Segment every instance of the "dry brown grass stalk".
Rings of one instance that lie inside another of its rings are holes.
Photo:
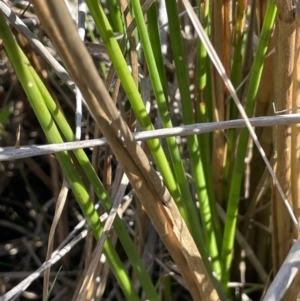
[[[227,74],[230,75],[231,49],[230,51],[231,39],[231,32],[230,23],[232,13],[231,8],[232,3],[229,1],[221,0],[213,1],[212,12],[213,12],[212,27],[212,39],[214,47],[224,66]],[[217,200],[220,202],[222,201],[222,190],[223,182],[222,182],[226,157],[226,138],[222,131],[215,131],[213,134],[213,151],[212,168],[215,191]],[[213,88],[214,110],[213,115],[214,121],[222,121],[226,119],[226,113],[225,100],[227,95],[224,83],[217,70],[213,66],[212,71],[212,84]],[[222,29],[219,31],[220,25]]]
[[[124,169],[144,208],[177,265],[194,300],[219,300],[218,295],[211,282],[195,244],[180,214],[174,201],[154,170],[143,151],[134,139],[124,120],[120,116],[94,66],[92,61],[79,37],[63,1],[48,1],[32,0],[37,13],[51,39],[68,69],[81,91],[100,129],[107,138],[111,148],[117,159]]]
[[[292,107],[294,58],[295,37],[296,21],[291,1],[277,1],[278,13],[275,32],[276,36],[275,69],[275,105],[278,110],[288,109]],[[279,196],[277,190],[274,190],[274,196],[272,202],[273,246],[273,264],[274,272],[276,273],[284,260],[291,246],[293,235],[293,228],[291,220],[287,211]],[[277,126],[276,130],[274,134],[276,157],[277,164],[276,175],[290,204],[292,205],[291,192],[291,126]]]

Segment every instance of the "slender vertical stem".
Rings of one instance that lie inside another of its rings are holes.
[[[276,38],[275,45],[276,49],[275,56],[275,87],[274,100],[277,110],[283,110],[292,108],[294,59],[295,47],[295,43],[296,23],[295,12],[291,1],[283,0],[277,0],[276,2],[278,9],[278,17],[276,21]],[[272,202],[273,246],[273,267],[276,274],[290,249],[293,236],[292,227],[292,222],[284,205],[281,201],[280,194],[275,190]],[[278,125],[274,134],[277,166],[276,171],[276,175],[290,204],[292,203],[291,194],[291,127]]]

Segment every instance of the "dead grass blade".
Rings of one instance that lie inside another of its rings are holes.
[[[286,6],[289,1],[282,1],[277,1],[278,13],[278,17],[276,21],[275,68],[275,75],[276,83],[274,86],[274,102],[278,110],[288,109],[292,108],[293,88],[293,75],[295,68],[294,62],[295,48],[296,19],[294,14],[291,2]],[[280,194],[275,190],[272,202],[272,220],[273,230],[272,234],[273,242],[273,264],[274,274],[278,271],[289,251],[292,241],[294,235],[291,221],[288,217],[288,212],[284,209],[284,205],[280,201]],[[291,126],[277,126],[274,136],[274,142],[276,154],[276,163],[277,161],[276,175],[282,186],[283,191],[287,198],[288,202],[292,205],[291,187]]]
[[[195,244],[182,218],[174,201],[153,168],[144,152],[134,139],[132,134],[113,103],[84,45],[78,35],[73,22],[63,1],[47,1],[33,0],[36,11],[46,30],[61,56],[71,75],[80,89],[102,132],[106,137],[113,152],[126,173],[148,215],[177,265],[185,281],[194,300],[220,300],[218,294],[214,288]]]
[[[65,203],[69,188],[68,185],[67,181],[64,179],[56,204],[54,217],[51,225],[50,232],[48,238],[48,245],[47,250],[46,261],[47,261],[51,258],[52,250],[53,252],[53,247],[55,231],[62,213]],[[44,272],[43,293],[43,300],[46,300],[48,293],[49,280],[50,272],[50,268]]]
[[[224,65],[227,73],[230,69],[231,61],[231,31],[230,24],[232,24],[231,16],[232,16],[232,1],[222,1],[213,1],[212,6],[212,39],[217,53]],[[222,131],[215,131],[213,134],[213,145],[214,149],[212,152],[212,168],[215,191],[218,202],[222,202],[222,188],[223,182],[222,182],[224,170],[224,166],[226,159],[227,148],[226,137]],[[213,115],[215,121],[221,121],[225,120],[226,112],[225,99],[226,97],[224,84],[221,76],[219,75],[217,70],[213,67],[212,74],[214,101],[215,109]],[[219,30],[220,26],[224,29]]]
[[[300,256],[300,238],[294,244],[290,250],[272,283],[271,284],[267,292],[262,301],[272,301],[281,300],[287,290],[288,290],[292,283],[294,278],[299,270],[300,264],[299,260]],[[293,300],[292,298],[288,300]],[[298,289],[299,292],[299,286]]]
[[[291,143],[291,159],[293,163],[291,167],[291,181],[293,205],[296,211],[300,208],[300,193],[299,189],[300,185],[300,174],[299,170],[300,162],[300,124],[296,124],[291,126],[292,130]],[[299,65],[300,55],[299,51],[300,45],[300,18],[298,17],[296,22],[297,22],[296,26],[297,30],[296,34],[295,53],[295,59],[294,64],[295,68],[294,77],[294,82],[299,84],[300,78],[300,70]],[[299,85],[294,83],[293,89],[292,108],[296,108],[300,107],[300,100]],[[295,217],[300,221],[300,217],[299,214]]]
[[[95,272],[100,262],[100,258],[102,254],[104,244],[112,226],[122,200],[126,189],[129,182],[127,177],[124,173],[123,175],[120,186],[112,208],[106,220],[101,236],[93,253],[92,259],[89,266],[79,293],[75,301],[85,300],[86,296],[88,290],[87,289],[91,282],[94,278],[96,274]]]

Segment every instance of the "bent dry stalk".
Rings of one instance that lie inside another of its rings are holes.
[[[60,1],[33,1],[36,11],[43,23],[49,35],[82,93],[95,117],[97,124],[107,139],[114,154],[124,169],[142,204],[178,267],[190,292],[195,300],[205,299],[220,300],[218,295],[211,282],[195,244],[172,198],[159,178],[143,151],[134,139],[128,127],[124,122],[112,101],[84,45],[79,38],[64,3]],[[118,137],[123,137],[123,141]]]

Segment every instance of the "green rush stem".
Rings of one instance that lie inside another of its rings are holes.
[[[230,269],[233,255],[232,251],[234,247],[234,237],[236,228],[238,208],[238,204],[240,195],[241,185],[244,173],[244,161],[247,149],[249,134],[248,129],[241,129],[234,165],[227,207],[227,211],[221,257],[222,259],[222,277],[221,279],[224,289],[227,289],[227,285],[230,275]],[[263,69],[265,56],[267,51],[269,41],[272,31],[277,9],[274,0],[269,0],[261,33],[256,54],[254,60],[251,72],[245,106],[245,110],[248,117],[253,116],[255,101]]]
[[[98,1],[86,0],[87,4],[94,19],[95,23],[104,43],[124,89],[134,111],[141,127],[144,130],[152,130],[153,128],[150,118],[147,112],[143,101],[133,79],[119,45],[114,36],[110,25],[102,7]],[[177,204],[181,204],[181,196],[178,184],[175,179],[163,149],[158,138],[147,141],[149,147],[156,163],[162,175],[165,184]]]
[[[232,83],[235,88],[240,84],[242,76],[242,56],[243,34],[243,26],[242,28],[244,14],[247,7],[245,1],[239,1],[237,6],[238,10],[236,14],[236,20],[234,53],[231,71],[231,79]],[[223,181],[224,185],[223,190],[223,195],[224,199],[227,199],[228,195],[229,180],[230,174],[230,168],[232,168],[233,153],[234,149],[236,134],[236,129],[229,129],[227,133],[228,140],[227,153],[226,164],[225,164]],[[230,99],[230,120],[238,118],[238,110],[236,105],[232,99]]]
[[[62,143],[64,142],[50,113],[44,101],[49,97],[54,105],[54,102],[49,93],[32,67],[24,54],[17,44],[1,13],[0,16],[0,32],[8,55],[18,77],[48,140],[51,143]],[[72,162],[71,158],[67,152],[61,152],[56,154],[57,159],[70,186],[89,224],[96,239],[100,238],[103,229],[99,217],[79,175]],[[109,238],[104,245],[104,253],[115,276],[127,299],[139,301],[140,299],[137,294],[125,268],[120,259]],[[56,106],[54,112],[56,116],[61,113]],[[74,135],[72,132],[72,137],[74,141]],[[95,191],[102,191],[99,188]],[[46,95],[42,93],[46,91]],[[91,163],[87,160],[89,165]]]
[[[163,87],[162,82],[166,85],[165,75],[163,65],[163,59],[161,53],[161,48],[155,3],[153,3],[148,14],[148,27],[151,33],[152,40],[150,40],[144,19],[139,0],[132,0],[132,6],[135,14],[137,25],[147,64],[154,92],[163,126],[167,128],[173,127],[169,112],[169,110],[166,95],[166,86]],[[184,167],[175,137],[166,138],[172,166],[175,172],[175,176],[181,192],[181,198],[179,195],[177,204],[184,219],[196,243],[199,247],[203,244],[203,240],[199,233],[201,228],[199,221],[191,195]],[[154,46],[156,56],[154,56],[154,52],[151,46]],[[159,69],[158,67],[156,63],[159,63]]]
[[[215,272],[219,277],[221,273],[221,265],[219,257],[219,252],[218,248],[217,237],[220,237],[213,222],[212,212],[216,211],[210,207],[208,188],[205,179],[198,141],[197,135],[187,136],[187,141],[195,183],[196,191],[199,203],[200,203],[200,212],[203,226],[203,230],[207,248],[209,255],[212,259],[212,265]],[[183,46],[179,22],[177,10],[177,4],[175,0],[166,1],[166,5],[169,23],[169,27],[172,47],[175,64],[175,69],[177,77],[179,90],[181,96],[183,119],[185,124],[192,124],[194,121],[194,116],[191,97],[190,98],[189,83],[189,79]]]
[[[152,282],[132,240],[129,235],[119,215],[117,215],[114,222],[114,228],[128,257],[139,280],[149,300],[153,300],[158,301],[159,299],[155,288],[152,283]],[[106,212],[110,212],[113,203],[85,153],[82,149],[73,151],[79,163],[86,175],[89,181]],[[62,113],[59,109],[44,85],[41,82],[39,87],[43,92],[46,95],[45,100],[47,106],[59,127],[63,135],[67,141],[74,141],[75,137],[73,132]]]

